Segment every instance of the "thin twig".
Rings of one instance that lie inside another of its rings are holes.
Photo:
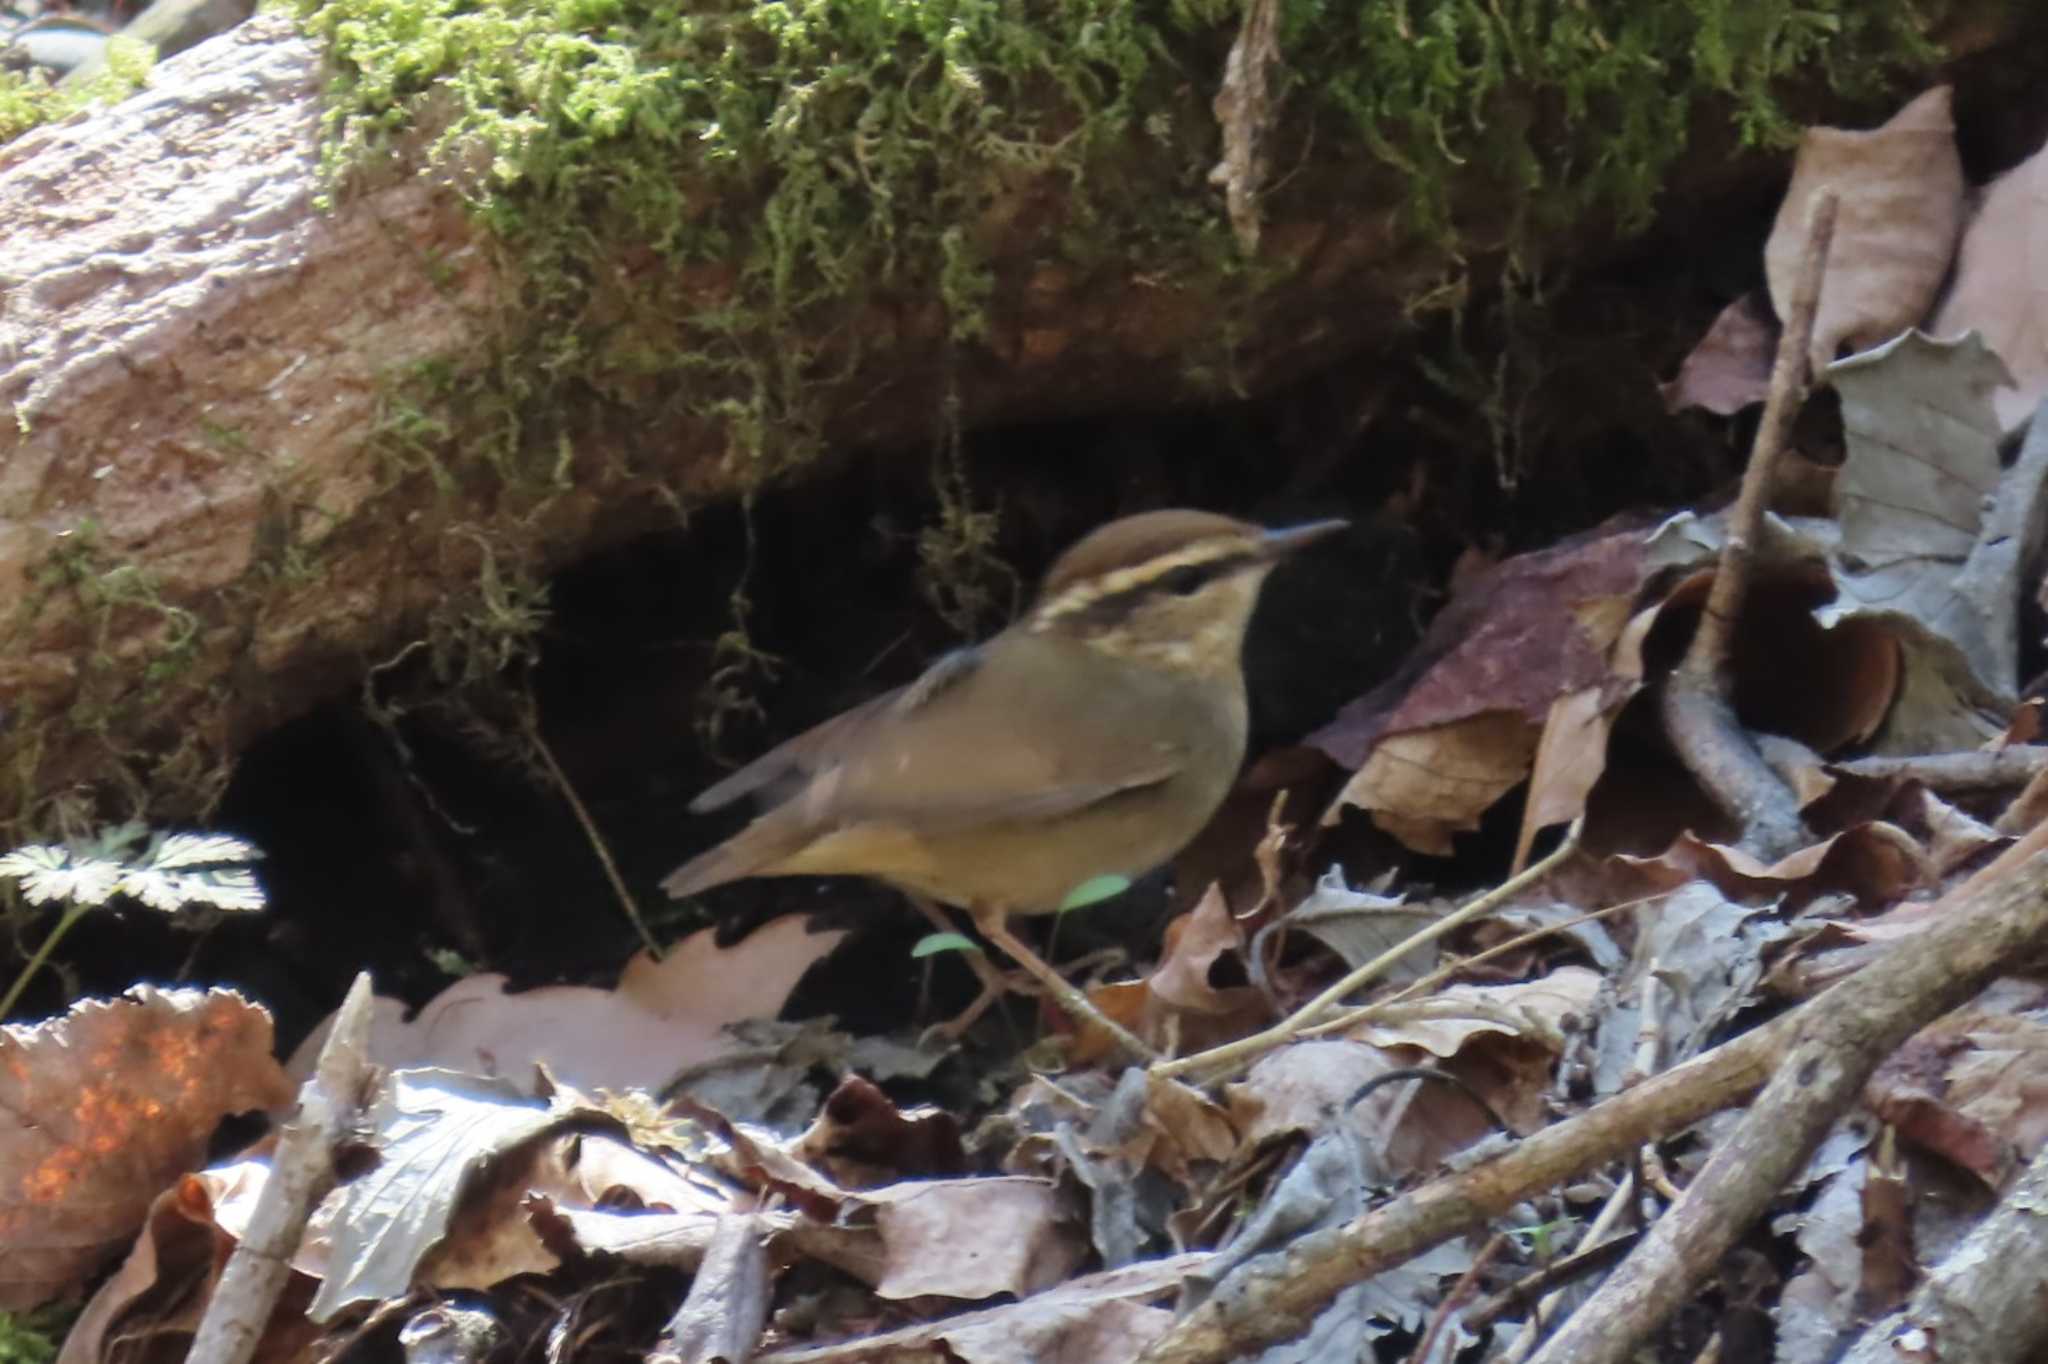
[[[1635,1083],[1662,1068],[1664,1037],[1664,992],[1661,979],[1662,960],[1653,955],[1643,975],[1640,1023],[1632,1075],[1625,1079],[1624,1084]],[[1644,1144],[1637,1155],[1644,1185],[1669,1201],[1675,1202],[1680,1195],[1670,1178],[1654,1142]]]
[[[1378,977],[1418,947],[1431,943],[1469,922],[1493,912],[1529,887],[1541,881],[1577,850],[1582,820],[1574,822],[1566,837],[1552,853],[1505,882],[1432,923],[1351,972],[1277,1024],[1258,1033],[1191,1056],[1153,1066],[1152,1074],[1164,1078],[1193,1073],[1223,1072],[1299,1037],[1321,1014]]]
[[[1537,1324],[1554,1314],[1552,1308],[1559,1289],[1588,1274],[1614,1265],[1636,1242],[1641,1230],[1630,1228],[1610,1237],[1605,1234],[1610,1228],[1597,1219],[1584,1238],[1587,1245],[1562,1258],[1552,1261],[1476,1305],[1464,1315],[1465,1328],[1476,1333],[1507,1315],[1529,1305],[1536,1307],[1530,1321]],[[1633,1192],[1632,1176],[1623,1176],[1623,1184],[1601,1209],[1600,1218],[1605,1218],[1611,1208],[1623,1207]],[[1533,1333],[1535,1326],[1525,1323],[1525,1328]]]
[[[1157,1051],[1106,1015],[1078,989],[1010,932],[1001,911],[978,911],[973,915],[978,931],[1032,976],[1077,1023],[1083,1021],[1099,1028],[1130,1058],[1142,1064],[1158,1060]]]
[[[253,1357],[285,1284],[314,1204],[333,1177],[333,1153],[338,1140],[352,1123],[373,1067],[368,1055],[372,998],[370,975],[358,973],[323,1042],[314,1073],[301,1089],[297,1112],[284,1126],[265,1181],[245,1232],[232,1255],[195,1334],[187,1358],[212,1364],[244,1364]]]
[[[1497,1233],[1488,1240],[1460,1278],[1438,1306],[1417,1345],[1408,1357],[1416,1364],[1428,1364],[1447,1323],[1458,1311],[1459,1307],[1475,1293],[1482,1276],[1509,1241],[1505,1233]]]
[[[1748,589],[1778,463],[1787,445],[1794,420],[1809,391],[1809,353],[1815,310],[1833,234],[1838,200],[1831,190],[1822,190],[1813,203],[1806,242],[1774,364],[1767,401],[1736,503],[1728,515],[1723,547],[1709,595],[1683,661],[1665,681],[1662,707],[1665,727],[1673,747],[1716,805],[1741,826],[1743,846],[1770,861],[1788,854],[1806,841],[1796,796],[1761,758],[1752,739],[1736,720],[1729,694],[1729,663],[1733,638]]]
[[[661,949],[645,923],[601,832],[543,736],[537,719],[530,706],[523,713],[524,727],[530,740],[555,784],[577,819],[597,857],[622,908],[653,960],[661,961]]]
[[[1938,793],[1967,792],[2022,786],[2048,769],[2048,746],[2037,744],[2013,744],[2002,749],[1905,756],[1867,756],[1830,765],[1834,769],[1855,776],[1881,780],[1917,781]]]
[[[1833,190],[1822,190],[1814,199],[1809,212],[1807,234],[1772,371],[1767,399],[1736,502],[1727,519],[1726,536],[1708,599],[1681,668],[1688,672],[1724,675],[1730,657],[1733,632],[1740,617],[1780,459],[1787,446],[1794,421],[1809,392],[1811,381],[1809,353],[1818,299],[1835,228],[1839,198]]]
[[[1303,1039],[1329,1035],[1374,1022],[1396,1022],[1429,1016],[1422,1011],[1431,1001],[1410,1002],[1474,966],[1576,926],[1618,914],[1664,897],[1664,891],[1551,924],[1540,926],[1471,955],[1450,961],[1396,991],[1387,999],[1353,1009],[1300,1030]]]
[[[1562,1306],[1566,1286],[1581,1275],[1606,1268],[1636,1243],[1640,1232],[1633,1230],[1609,1238],[1634,1198],[1636,1186],[1634,1174],[1625,1174],[1596,1215],[1583,1240],[1583,1248],[1513,1286],[1473,1313],[1473,1330],[1540,1293],[1534,1308],[1503,1354],[1498,1364],[1521,1364],[1540,1342],[1544,1322],[1555,1319]]]

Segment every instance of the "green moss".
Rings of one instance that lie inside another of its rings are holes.
[[[60,1304],[19,1312],[0,1312],[0,1364],[47,1364],[56,1358],[61,1344],[78,1314],[76,1306]]]
[[[97,524],[88,520],[66,533],[31,575],[32,590],[18,607],[17,628],[25,628],[56,593],[69,593],[75,600],[74,614],[90,633],[81,654],[81,689],[67,720],[77,728],[104,731],[117,708],[153,704],[197,657],[200,620],[190,611],[166,600],[153,576],[138,564],[116,560],[102,545]],[[148,641],[138,667],[125,650],[139,639]]]
[[[1068,261],[1141,263],[1177,286],[1214,292],[1235,265],[1206,176],[1216,148],[1207,108],[1238,8],[1227,0],[1142,5],[1125,0],[793,0],[682,5],[673,0],[305,0],[303,23],[328,43],[338,71],[328,120],[330,169],[360,167],[403,141],[459,185],[519,281],[501,355],[461,358],[468,394],[446,387],[428,404],[467,451],[510,472],[536,449],[546,463],[592,402],[716,421],[746,471],[766,477],[811,453],[819,436],[817,394],[859,362],[863,337],[845,325],[878,296],[935,306],[954,342],[986,338],[995,283],[989,264],[1033,194],[1055,186],[1060,200],[1034,235]],[[1285,142],[1398,169],[1412,226],[1449,237],[1461,174],[1508,211],[1643,216],[1701,98],[1720,98],[1748,141],[1782,140],[1791,126],[1771,92],[1780,77],[1816,71],[1837,89],[1864,88],[1900,63],[1927,59],[1913,0],[1289,0],[1283,11]]]
[[[1189,383],[1211,393],[1234,392],[1257,298],[1301,263],[1240,256],[1207,175],[1219,152],[1211,101],[1239,16],[1234,0],[300,0],[300,19],[332,55],[326,157],[335,187],[415,163],[455,184],[501,257],[500,325],[482,353],[447,357],[388,376],[376,441],[399,476],[425,476],[469,518],[534,517],[574,482],[662,471],[579,468],[578,441],[608,429],[724,443],[730,484],[752,490],[814,456],[825,438],[824,417],[873,344],[894,354],[966,351],[989,340],[1005,293],[994,259],[1060,266],[1078,280],[1146,278],[1190,295],[1215,321],[1181,365]],[[1409,230],[1455,264],[1460,220],[1479,215],[1512,250],[1541,222],[1589,214],[1640,222],[1704,100],[1724,109],[1748,142],[1781,141],[1792,129],[1774,85],[1791,74],[1855,91],[1927,58],[1917,0],[1283,0],[1281,94],[1270,214],[1327,217],[1333,184],[1363,213],[1396,203]],[[499,551],[474,605],[508,621],[487,596],[540,570]],[[931,544],[972,546],[954,507]]]
[[[1798,134],[1777,96],[1781,80],[1819,75],[1836,93],[1867,97],[1904,67],[1924,66],[1937,56],[1923,36],[1925,6],[1903,0],[1322,0],[1295,0],[1286,10],[1282,47],[1310,57],[1295,69],[1295,87],[1342,111],[1346,132],[1374,156],[1405,171],[1413,222],[1445,238],[1453,231],[1454,169],[1491,186],[1513,217],[1557,222],[1600,211],[1631,227],[1647,219],[1667,167],[1682,152],[1701,97],[1722,102],[1744,145],[1784,146]]]
[[[115,103],[145,84],[154,60],[154,50],[149,45],[118,34],[108,42],[105,67],[92,79],[76,86],[55,83],[40,68],[22,72],[0,70],[0,145],[38,125],[68,116],[97,102]]]
[[[29,588],[0,621],[0,650],[30,635],[42,615],[62,599],[61,618],[75,626],[75,685],[66,702],[48,709],[24,703],[0,753],[7,775],[0,789],[0,838],[10,846],[60,831],[67,835],[93,820],[85,786],[46,786],[44,764],[51,753],[83,738],[97,746],[106,760],[98,771],[123,817],[139,816],[159,803],[190,811],[218,796],[232,762],[209,743],[198,711],[186,710],[174,733],[152,733],[152,720],[173,697],[203,685],[193,674],[202,650],[200,617],[167,597],[153,574],[109,550],[96,523],[87,519],[64,533],[29,574]]]

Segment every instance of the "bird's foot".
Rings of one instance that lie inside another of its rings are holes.
[[[923,1048],[938,1042],[948,1045],[956,1044],[994,1004],[1007,995],[1035,996],[1042,993],[1038,984],[1022,971],[1004,974],[977,951],[970,956],[983,987],[977,998],[955,1017],[927,1027],[919,1036],[918,1045]]]

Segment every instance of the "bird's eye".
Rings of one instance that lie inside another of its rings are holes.
[[[1192,596],[1202,588],[1208,580],[1209,575],[1205,567],[1198,565],[1187,565],[1173,569],[1160,580],[1164,589],[1178,596]]]

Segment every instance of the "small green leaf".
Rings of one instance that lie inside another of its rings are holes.
[[[1115,897],[1125,892],[1132,884],[1129,878],[1118,874],[1110,873],[1090,878],[1071,890],[1059,908],[1059,912],[1064,913]]]
[[[948,951],[980,951],[978,947],[966,936],[957,932],[939,932],[925,935],[914,944],[910,955],[914,958],[922,958]]]

